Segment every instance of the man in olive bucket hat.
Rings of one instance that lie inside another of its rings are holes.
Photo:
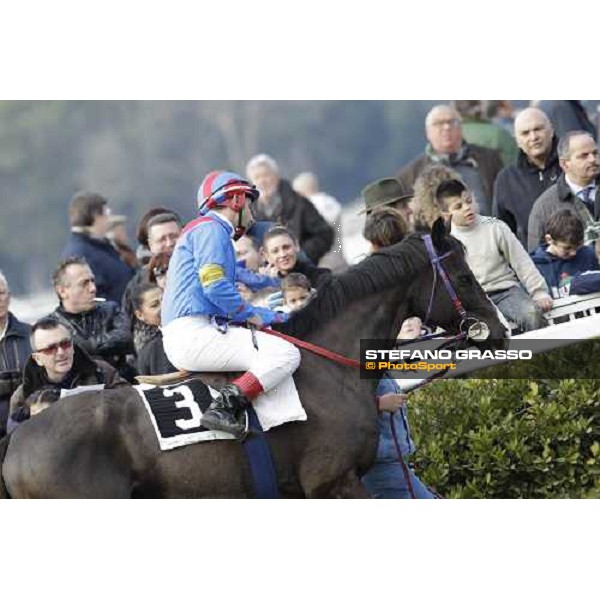
[[[378,384],[376,395],[379,416],[378,420],[379,438],[376,460],[362,480],[372,497],[379,499],[430,499],[436,495],[425,486],[406,463],[404,458],[416,450],[410,433],[406,403],[407,395],[403,389],[401,379],[396,380],[393,373],[386,373]],[[369,184],[361,191],[366,207],[359,214],[367,213],[367,218],[377,208],[388,207],[396,209],[410,226],[412,211],[410,203],[413,196],[400,181],[394,178],[383,178]],[[404,339],[412,339],[420,334],[421,320],[414,317],[403,322],[399,338]],[[397,453],[396,440],[401,454]]]
[[[362,191],[362,196],[365,202],[365,208],[361,210],[358,214],[369,214],[377,208],[386,206],[398,210],[402,215],[412,230],[412,217],[413,211],[411,205],[411,201],[413,197],[413,193],[406,188],[402,182],[394,178],[383,178],[375,181],[367,185]]]

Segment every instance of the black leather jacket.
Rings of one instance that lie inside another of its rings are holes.
[[[126,355],[133,352],[133,339],[126,319],[117,303],[108,301],[98,303],[94,309],[81,313],[68,313],[60,305],[50,316],[58,320],[72,332],[74,342],[83,349],[93,358],[100,358],[119,368],[124,364]]]

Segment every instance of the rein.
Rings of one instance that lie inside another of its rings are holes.
[[[454,336],[448,337],[444,345],[445,346],[468,337],[468,333],[463,331],[463,325],[467,323],[469,318],[458,295],[454,289],[443,267],[442,262],[445,258],[452,254],[452,250],[440,256],[436,252],[431,235],[427,234],[422,236],[434,274],[434,281],[431,293],[425,321],[427,324],[432,308],[438,273],[441,277],[445,287],[452,301],[454,307],[462,318],[460,326],[461,332]],[[299,347],[344,366],[349,366],[360,369],[361,365],[359,361],[354,360],[327,349],[274,330],[263,328],[263,332],[285,340]],[[445,334],[431,334],[411,340],[407,340],[397,345],[401,345],[441,337]],[[417,389],[436,379],[436,375],[432,375],[413,389]],[[446,372],[442,371],[438,376]]]
[[[359,361],[354,360],[327,349],[296,338],[271,329],[261,329],[262,332],[285,340],[296,346],[333,361],[344,366],[349,366],[360,369],[361,365]]]

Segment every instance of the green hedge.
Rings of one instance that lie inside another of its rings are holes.
[[[435,383],[412,395],[410,400],[411,422],[418,452],[413,457],[417,474],[446,498],[563,498],[600,497],[600,386],[598,380],[493,380],[460,380]]]

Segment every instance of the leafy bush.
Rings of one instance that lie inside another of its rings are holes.
[[[414,394],[410,402],[413,432],[418,450],[413,458],[418,475],[446,498],[561,498],[600,497],[600,387],[597,380],[497,380],[468,380],[439,382]]]

